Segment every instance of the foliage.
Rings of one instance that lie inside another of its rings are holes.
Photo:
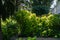
[[[12,37],[12,36],[17,34],[21,36],[22,37],[35,37],[33,36],[42,37],[58,37],[56,38],[60,37],[60,28],[59,30],[60,26],[60,14],[49,14],[43,15],[39,17],[37,17],[35,13],[30,12],[26,10],[21,10],[19,11],[14,15],[13,16],[14,19],[11,18],[7,19],[5,20],[7,21],[2,21],[2,29],[4,38],[7,38]],[[8,30],[8,31],[7,32],[7,30]],[[17,32],[17,30],[18,30],[18,31]]]
[[[10,19],[6,19],[6,21],[3,21],[2,19],[1,26],[2,26],[3,38],[5,40],[10,40],[11,37],[17,34],[18,34],[18,28],[17,30],[18,26],[16,20],[9,18]]]
[[[58,14],[53,14],[55,15],[52,14],[42,15],[42,17],[38,17],[33,13],[30,12],[26,10],[20,10],[20,12],[19,10],[15,16],[15,18],[17,21],[21,26],[21,35],[26,37],[27,36],[36,36],[49,37],[55,37],[56,34],[58,38],[60,35],[59,36],[60,30],[59,31],[60,25],[60,19]],[[57,26],[58,26],[58,27],[57,28]]]
[[[18,6],[19,4],[17,3],[21,2],[18,0],[1,0],[0,3],[0,8],[1,12],[0,12],[3,20],[4,20],[8,17],[14,14],[16,10],[17,11],[18,10]],[[19,2],[18,2],[18,1],[19,1]]]
[[[32,12],[36,13],[38,15],[47,14],[49,11],[51,4],[51,2],[54,0],[31,0],[33,1],[32,6]]]
[[[56,15],[52,15],[48,16],[49,21],[49,25],[48,25],[51,30],[52,28],[52,32],[53,34],[52,37],[54,35],[54,37],[57,36],[55,37],[60,37],[60,28],[59,30],[60,26],[60,14],[54,14]],[[50,33],[50,35],[51,35],[51,34]]]
[[[21,1],[20,4],[21,4],[20,8],[26,9],[30,11],[31,11],[37,15],[47,14],[49,12],[50,8],[51,5],[53,0],[27,0],[23,1],[25,0],[19,0]],[[22,4],[23,2],[23,6]]]
[[[36,28],[39,28],[37,27],[38,26],[38,21],[37,20],[41,20],[37,18],[35,14],[33,14],[31,12],[25,10],[23,11],[23,10],[20,11],[16,14],[15,18],[21,26],[21,34],[22,36],[25,35],[25,36],[30,36],[30,35],[32,36],[35,35],[33,31],[37,31],[37,29]],[[37,19],[37,20],[36,20]]]

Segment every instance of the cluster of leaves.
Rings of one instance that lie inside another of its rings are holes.
[[[18,26],[16,20],[12,19],[9,17],[10,18],[5,20],[7,21],[3,21],[2,19],[1,23],[3,35],[3,39],[6,40],[10,40],[11,37],[17,34],[18,34]]]
[[[30,37],[35,36],[49,37],[60,37],[60,28],[59,30],[60,26],[60,15],[56,14],[57,15],[53,14],[55,15],[51,14],[44,15],[41,17],[37,17],[36,14],[30,12],[26,10],[20,10],[20,12],[19,10],[15,16],[15,18],[20,25],[21,27],[20,26],[21,30],[21,35],[26,37],[27,36],[32,36]]]

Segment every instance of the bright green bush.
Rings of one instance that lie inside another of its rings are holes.
[[[10,38],[12,36],[17,34],[23,37],[27,37],[31,36],[32,38],[32,36],[43,37],[60,37],[60,14],[50,14],[42,15],[41,17],[37,17],[35,13],[32,13],[26,10],[21,10],[17,12],[13,17],[14,19],[11,18],[7,19],[5,20],[7,21],[2,21],[2,29],[4,38]],[[8,30],[8,31],[7,32],[7,30]]]
[[[48,16],[49,21],[49,25],[48,25],[51,30],[52,28],[52,35],[50,32],[50,35],[56,37],[54,36],[60,37],[60,14],[54,14],[56,15],[52,15]]]
[[[15,18],[21,26],[21,35],[30,36],[38,35],[37,32],[39,31],[39,27],[41,26],[37,25],[40,23],[40,18],[35,16],[37,15],[26,10],[20,10],[20,12],[19,10],[15,16]]]
[[[60,26],[60,15],[58,14],[48,14],[48,16],[46,15],[41,17],[42,23],[42,30],[43,28],[42,36],[44,36],[47,37],[45,36],[50,37],[60,37],[60,28],[59,30]]]
[[[6,21],[3,21],[2,19],[1,23],[3,35],[4,40],[10,40],[10,36],[11,37],[17,34],[18,34],[18,28],[17,30],[18,26],[16,20],[9,18],[10,19],[6,19]]]
[[[59,30],[60,26],[60,16],[59,18],[60,15],[56,14],[57,15],[53,14],[50,14],[44,15],[41,17],[37,17],[36,14],[30,12],[26,10],[20,10],[20,12],[19,10],[15,16],[15,18],[21,26],[20,29],[21,27],[21,34],[24,36],[36,36],[49,37],[55,37],[57,35],[59,37],[60,37],[60,33],[59,35],[60,32],[60,28]]]

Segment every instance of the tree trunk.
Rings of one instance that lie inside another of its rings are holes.
[[[0,31],[0,40],[3,40],[1,28]]]
[[[3,38],[1,26],[1,15],[0,17],[0,40],[3,40]]]
[[[2,10],[2,0],[0,0],[0,40],[3,40],[3,38],[1,26],[1,22]]]

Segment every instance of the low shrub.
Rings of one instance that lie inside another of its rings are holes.
[[[11,37],[17,34],[18,34],[18,26],[16,20],[10,18],[8,19],[5,20],[7,21],[3,21],[2,19],[1,23],[3,35],[4,40],[10,40]]]

